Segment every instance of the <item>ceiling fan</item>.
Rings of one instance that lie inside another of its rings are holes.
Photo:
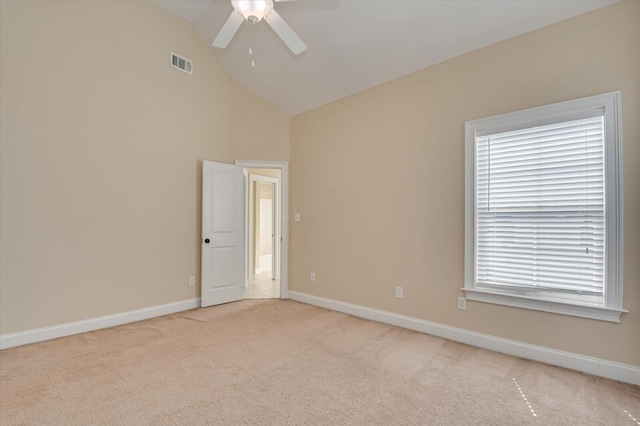
[[[278,13],[274,9],[274,5],[273,0],[230,0],[234,9],[226,22],[214,40],[212,45],[219,48],[226,48],[244,20],[246,20],[254,25],[262,20],[263,18],[295,55],[302,52],[307,48],[304,43]],[[277,2],[287,0],[274,0]]]

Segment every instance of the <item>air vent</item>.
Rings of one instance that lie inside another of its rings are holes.
[[[171,51],[170,62],[170,66],[176,68],[185,72],[191,75],[193,67],[191,60],[187,59],[176,54]]]

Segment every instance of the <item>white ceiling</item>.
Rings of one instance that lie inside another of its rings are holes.
[[[473,50],[614,3],[618,0],[378,0],[306,0],[275,3],[275,8],[307,45],[307,50],[295,57],[264,21],[252,27],[245,21],[226,49],[210,48],[217,54],[228,71],[235,79],[286,113],[294,115]],[[193,23],[203,38],[210,44],[232,11],[230,0],[153,0],[158,4]],[[249,46],[254,52],[255,68],[250,67]]]

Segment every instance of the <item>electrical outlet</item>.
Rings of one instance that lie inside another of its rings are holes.
[[[188,280],[189,286],[194,286],[195,284],[195,278],[194,276],[190,276]]]
[[[395,288],[395,297],[399,299],[402,299],[403,297],[403,287],[398,286],[396,287]]]
[[[311,272],[310,276],[310,280],[313,282],[317,281],[316,280],[316,274],[315,272]]]
[[[458,309],[465,310],[466,310],[466,298],[462,297],[458,297]]]

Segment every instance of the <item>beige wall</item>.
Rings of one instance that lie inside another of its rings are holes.
[[[232,155],[235,160],[289,161],[290,118],[263,99],[258,97],[251,91],[234,80],[232,84],[233,94],[231,101],[231,110],[233,118],[231,125],[231,134],[234,141],[242,141],[232,145]]]
[[[199,284],[201,163],[203,159],[227,162],[240,159],[288,161],[289,117],[233,82],[191,24],[148,1],[1,1],[0,6],[0,153],[1,216],[0,245],[0,334],[5,334],[198,297],[200,286],[188,287],[188,277],[194,274]],[[194,61],[193,77],[168,66],[170,50]],[[264,145],[243,131],[249,121],[260,126],[255,130]]]
[[[640,2],[629,0],[481,49],[292,118],[291,155],[291,212],[302,212],[302,222],[291,222],[290,289],[393,312],[482,333],[633,365],[640,365],[640,141]],[[456,299],[463,284],[464,240],[464,121],[610,91],[622,89],[624,148],[624,305],[629,311],[618,324],[474,302],[468,302],[466,311],[456,309]],[[404,300],[394,299],[394,286],[404,286]],[[317,272],[317,283],[309,282],[309,272]]]

